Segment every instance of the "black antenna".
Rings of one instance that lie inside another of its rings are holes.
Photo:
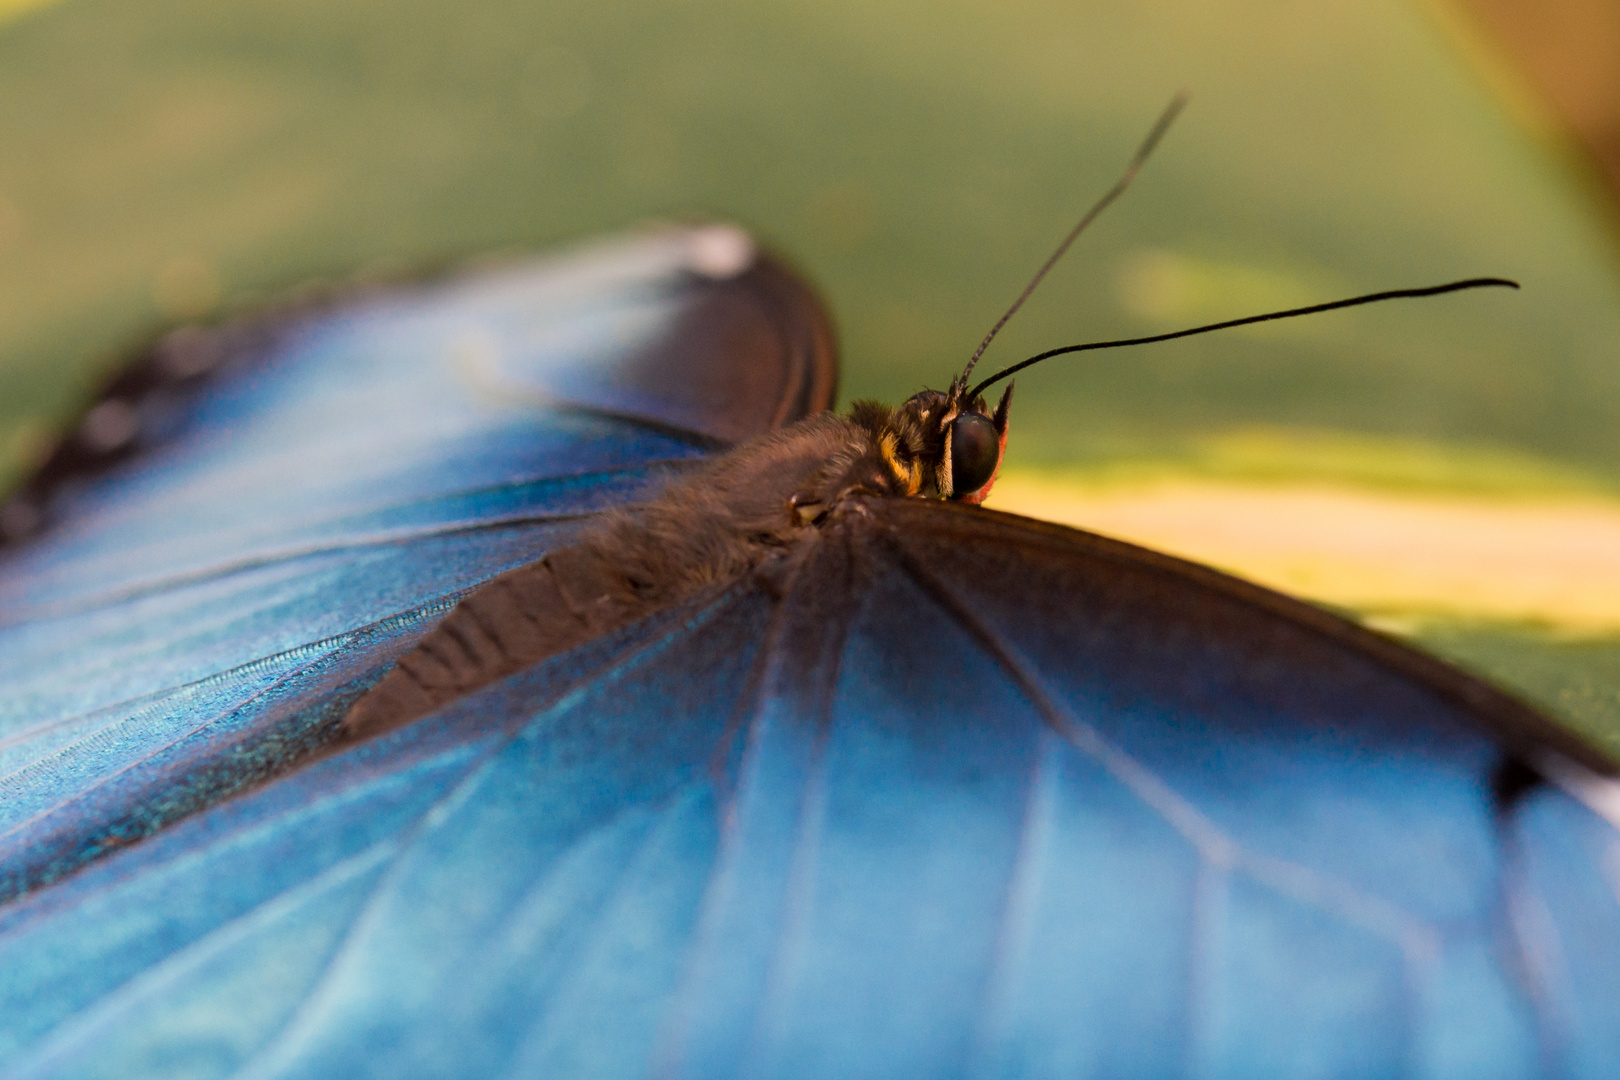
[[[1485,277],[1468,279],[1431,287],[1385,291],[1337,301],[1257,315],[1146,337],[1086,343],[1053,349],[1036,355],[1000,371],[977,385],[966,397],[967,402],[974,400],[988,387],[1036,363],[1063,354],[1139,345],[1176,339],[1239,326],[1306,315],[1393,299],[1431,296],[1483,287],[1498,287],[1521,288],[1517,282],[1502,278]]]
[[[1041,267],[1010,307],[994,325],[973,354],[956,382],[958,386],[965,385],[974,367],[993,339],[1019,309],[1081,233],[1115,200],[1128,188],[1171,124],[1187,103],[1188,94],[1184,91],[1177,94],[1159,118],[1117,182],[1080,220]]]

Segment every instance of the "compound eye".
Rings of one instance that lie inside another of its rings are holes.
[[[991,480],[999,463],[1000,451],[1000,436],[991,420],[979,413],[963,413],[953,420],[951,426],[951,457],[953,498],[961,498],[975,493]]]

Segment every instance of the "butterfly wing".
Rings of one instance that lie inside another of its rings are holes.
[[[1620,922],[1614,875],[1620,790],[1601,761],[1526,708],[1457,672],[1304,605],[1141,549],[1026,521],[893,504],[882,508],[864,561],[872,583],[847,645],[825,746],[818,845],[853,863],[858,849],[881,855],[866,865],[891,887],[933,872],[954,883],[950,924],[979,932],[919,931],[895,907],[851,909],[836,864],[817,854],[819,892],[807,892],[807,942],[849,918],[871,938],[903,941],[918,968],[954,951],[964,974],[934,1015],[955,1015],[967,1057],[990,1075],[1603,1075],[1619,1060]],[[840,1009],[825,952],[810,945],[781,984]],[[966,812],[919,816],[910,800],[935,785]],[[928,626],[926,647],[894,647],[916,625]],[[932,700],[917,700],[920,669],[936,672]],[[1540,761],[1563,785],[1540,780],[1523,763]],[[892,953],[884,977],[907,978]]]
[[[323,743],[355,687],[474,583],[536,556],[575,530],[582,516],[623,500],[651,479],[715,449],[830,405],[836,368],[829,333],[813,297],[737,230],[718,226],[656,232],[550,260],[494,267],[445,281],[351,293],[299,309],[171,335],[130,367],[9,511],[48,516],[54,526],[39,540],[10,547],[0,579],[0,898],[14,898],[282,770]]]
[[[1491,689],[1300,604],[1129,545],[981,511],[895,501],[834,526],[766,580],[740,583],[490,687],[415,725],[204,812],[11,907],[0,930],[0,961],[12,975],[4,1014],[20,1061],[42,1075],[328,1075],[1029,1076],[1604,1075],[1620,1055],[1613,1022],[1620,925],[1612,877],[1614,787],[1582,748]]]

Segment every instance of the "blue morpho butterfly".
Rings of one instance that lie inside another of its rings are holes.
[[[780,502],[743,569],[668,584],[642,576],[712,540],[719,566],[740,541],[703,532],[747,492],[726,462],[789,446],[834,400],[833,338],[811,294],[734,228],[655,231],[573,253],[166,335],[131,366],[0,520],[16,534],[0,572],[0,1069],[7,1077],[1613,1076],[1620,1067],[1620,794],[1611,763],[1523,705],[1447,666],[1308,606],[1198,566],[1096,536],[963,505],[993,478],[1008,420],[965,385],[867,417],[835,463],[856,490]],[[689,504],[635,542],[636,514],[615,511],[659,480]]]

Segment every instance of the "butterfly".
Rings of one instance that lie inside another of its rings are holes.
[[[1619,791],[1611,762],[1525,705],[1446,665],[1308,605],[1153,551],[972,506],[1000,463],[1009,418],[964,381],[869,423],[826,500],[772,496],[788,541],[759,536],[763,557],[609,611],[542,657],[430,703],[422,717],[361,730],[347,718],[493,581],[590,544],[646,495],[711,482],[735,445],[777,445],[833,405],[837,369],[829,326],[811,292],[738,229],[663,229],[562,255],[171,334],[140,357],[3,517],[18,531],[0,575],[0,1071],[21,1076],[1044,1076],[1607,1075],[1620,1057]],[[460,640],[464,667],[501,641]]]

